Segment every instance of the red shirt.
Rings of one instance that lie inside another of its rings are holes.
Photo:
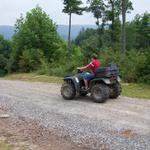
[[[97,59],[93,59],[92,62],[89,62],[91,63],[86,66],[87,69],[91,69],[93,74],[95,75],[96,74],[96,70],[100,67],[101,67],[101,62]]]

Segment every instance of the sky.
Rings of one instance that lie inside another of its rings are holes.
[[[27,12],[36,7],[37,4],[43,8],[43,9],[50,17],[56,24],[61,25],[59,24],[64,25],[68,24],[68,15],[63,13],[62,14],[63,4],[63,0],[0,0],[0,25],[12,25],[12,27],[15,23],[17,18],[19,18],[21,13],[22,13],[24,17],[26,13]],[[137,13],[139,14],[143,14],[145,11],[150,12],[150,0],[131,0],[133,4],[134,9],[131,14],[127,14],[127,21],[128,21],[132,20]],[[92,14],[90,13],[85,13],[81,16],[75,15],[74,14],[72,20],[72,24],[77,25],[77,24],[82,25],[91,25],[95,24],[95,19],[94,19]],[[84,4],[86,1],[86,0],[82,0]]]

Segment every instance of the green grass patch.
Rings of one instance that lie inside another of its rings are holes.
[[[140,84],[126,83],[122,83],[122,94],[123,96],[132,97],[141,98],[150,99],[150,85]]]
[[[40,82],[55,83],[63,83],[63,78],[59,77],[50,76],[42,75],[38,75],[34,73],[20,73],[18,74],[13,74],[5,76],[3,79],[12,80],[18,80],[25,81],[36,82]]]
[[[11,150],[15,147],[11,145],[4,141],[0,141],[0,150]]]
[[[29,150],[23,146],[15,146],[14,144],[10,144],[6,141],[4,140],[0,140],[0,150]]]

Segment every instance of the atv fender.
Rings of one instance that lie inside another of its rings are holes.
[[[89,84],[90,90],[92,86],[97,83],[104,83],[108,85],[108,84],[112,84],[111,83],[110,79],[104,78],[98,78],[91,80],[90,85]]]
[[[78,78],[76,77],[68,77],[64,78],[64,81],[68,82],[72,82],[73,86],[74,85],[76,92],[78,92],[79,94],[80,90],[80,83]]]

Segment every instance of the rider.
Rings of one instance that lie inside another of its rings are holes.
[[[91,73],[87,74],[86,74],[83,76],[85,85],[85,89],[88,90],[88,81],[92,80],[94,77],[96,73],[96,71],[100,66],[101,68],[101,63],[98,59],[96,54],[94,54],[93,53],[91,62],[87,65],[82,67],[81,67],[76,68],[82,70],[89,69],[91,70]]]

